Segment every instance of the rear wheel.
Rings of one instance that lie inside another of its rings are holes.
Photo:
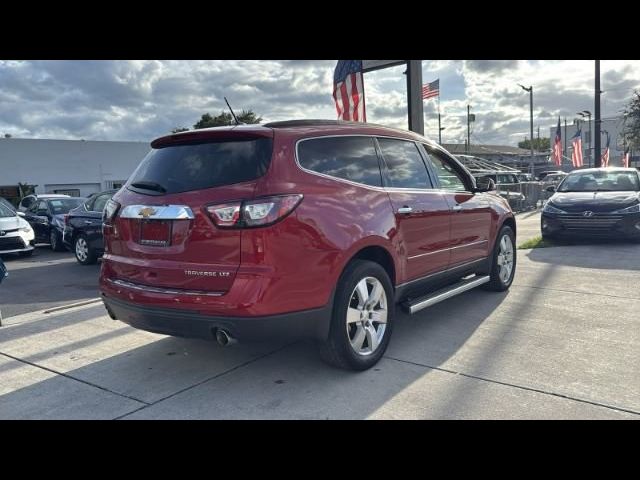
[[[516,265],[515,234],[511,228],[505,225],[501,229],[499,233],[495,244],[490,277],[491,281],[485,285],[489,290],[498,291],[504,291],[509,288],[515,275]]]
[[[355,370],[365,370],[376,364],[384,353],[388,345],[392,329],[393,313],[395,308],[392,284],[384,268],[374,262],[362,260],[355,260],[349,264],[341,276],[336,289],[333,311],[328,339],[320,344],[320,353],[323,360],[337,367]]]
[[[63,244],[60,236],[54,228],[50,232],[50,245],[52,250],[55,251],[62,251],[64,250],[64,246]]]
[[[88,265],[96,263],[97,259],[97,255],[95,251],[90,247],[86,238],[84,235],[79,235],[74,242],[74,252],[77,260],[80,264],[84,265]]]

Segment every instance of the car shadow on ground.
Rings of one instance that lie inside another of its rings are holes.
[[[395,328],[387,355],[372,369],[359,373],[337,369],[322,363],[312,341],[241,344],[225,348],[211,342],[162,336],[136,330],[102,315],[103,309],[94,307],[69,315],[53,314],[49,319],[0,328],[0,350],[5,356],[5,363],[0,365],[0,377],[8,384],[22,379],[24,386],[9,392],[0,391],[0,418],[118,418],[141,408],[132,418],[365,418],[373,416],[388,402],[425,376],[435,375],[433,382],[443,382],[443,373],[435,370],[453,356],[492,312],[500,305],[509,293],[470,291],[412,316],[397,312]],[[42,372],[25,361],[65,374],[41,379],[27,371]],[[419,360],[409,363],[397,360],[400,351]],[[464,397],[450,399],[447,411],[455,410],[457,402],[465,403]],[[470,301],[475,307],[471,310],[467,307]],[[252,368],[243,368],[258,361]]]
[[[540,248],[534,248],[528,251],[521,251],[530,261],[584,268],[593,268],[615,270],[640,270],[640,243],[632,241],[619,239],[578,239],[570,240],[554,241],[552,247]]]
[[[2,283],[0,287],[0,306],[4,318],[25,313],[41,310],[55,306],[67,304],[98,297],[98,281],[100,264],[85,266],[79,265],[70,252],[52,252],[38,248],[32,257],[24,258],[8,255],[2,257],[10,274]]]

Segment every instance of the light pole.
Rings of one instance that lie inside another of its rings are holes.
[[[442,143],[442,139],[441,135],[442,131],[446,129],[446,127],[439,127],[439,142],[440,146]]]
[[[522,89],[530,93],[530,145],[531,149],[530,150],[531,154],[530,163],[530,173],[533,174],[534,172],[534,166],[533,133],[533,86],[528,87],[528,88],[520,84],[518,84]]]
[[[591,167],[591,140],[592,136],[591,131],[591,117],[592,115],[590,111],[585,110],[581,112],[576,113],[584,118],[584,117],[587,117],[589,126],[589,133],[588,152],[588,166]]]

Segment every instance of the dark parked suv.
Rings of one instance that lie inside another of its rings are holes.
[[[109,190],[93,194],[84,202],[79,206],[69,212],[65,219],[65,225],[63,233],[63,242],[66,247],[75,253],[76,259],[80,264],[85,265],[95,264],[98,258],[103,252],[102,215],[107,202],[117,190]]]
[[[318,340],[322,357],[336,366],[360,370],[369,368],[381,358],[391,337],[396,303],[410,314],[479,285],[501,291],[510,287],[516,267],[515,220],[508,203],[494,192],[491,180],[478,186],[468,171],[442,147],[414,133],[363,123],[307,120],[197,130],[163,137],[151,142],[152,149],[125,185],[106,205],[104,220],[105,247],[100,282],[103,300],[110,316],[140,329],[172,335],[217,339],[221,344],[269,336],[308,336]]]
[[[49,243],[52,250],[57,251],[63,251],[64,247],[62,237],[65,224],[65,217],[71,209],[75,208],[85,201],[85,198],[69,197],[67,196],[63,197],[42,195],[38,197],[36,201],[31,203],[29,208],[24,212],[24,216],[27,221],[33,228],[35,235],[35,243]]]

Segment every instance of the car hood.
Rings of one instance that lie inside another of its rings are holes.
[[[559,209],[569,212],[583,211],[606,212],[617,210],[639,203],[640,199],[640,193],[636,191],[617,191],[613,192],[557,192],[548,200]]]

